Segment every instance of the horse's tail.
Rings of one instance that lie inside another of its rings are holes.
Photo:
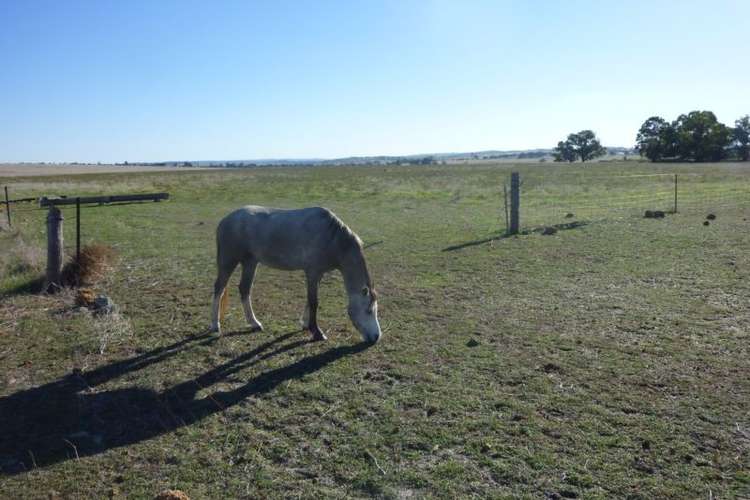
[[[217,268],[220,276],[221,274],[222,265],[221,252],[221,237],[222,227],[226,218],[218,224],[216,231],[216,248]],[[220,297],[218,314],[220,322],[223,322],[225,316],[228,308],[228,288],[225,282],[224,289]],[[217,285],[218,283],[218,277],[217,279]]]
[[[223,322],[224,317],[226,314],[229,305],[228,298],[228,287],[225,287],[220,298],[220,311],[219,316],[220,322]]]

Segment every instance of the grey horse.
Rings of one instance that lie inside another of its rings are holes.
[[[328,209],[317,207],[289,210],[246,205],[230,213],[220,221],[217,230],[217,258],[218,274],[214,287],[210,331],[219,333],[227,301],[226,284],[238,264],[243,265],[239,289],[245,316],[253,331],[259,331],[263,328],[252,310],[251,289],[258,263],[274,268],[286,270],[304,270],[307,284],[307,302],[301,319],[302,327],[310,332],[314,340],[327,340],[317,323],[318,291],[319,282],[325,273],[337,269],[341,272],[348,297],[348,315],[365,342],[374,343],[382,336],[377,314],[377,298],[367,267],[360,238]]]

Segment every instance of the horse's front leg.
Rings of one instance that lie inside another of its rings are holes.
[[[263,326],[257,319],[254,314],[252,307],[251,291],[254,278],[258,263],[256,259],[250,259],[242,262],[242,274],[239,286],[240,295],[246,319],[250,326],[251,332],[263,330]]]
[[[307,303],[301,320],[303,328],[309,330],[312,335],[313,340],[317,341],[328,340],[324,333],[319,327],[317,323],[318,293],[318,288],[320,280],[322,276],[317,273],[310,273],[306,273],[307,289]]]

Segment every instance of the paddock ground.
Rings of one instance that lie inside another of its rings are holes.
[[[694,165],[612,162],[587,165],[497,164],[402,167],[268,168],[231,171],[177,171],[4,178],[14,197],[168,191],[169,202],[83,208],[83,241],[114,245],[120,259],[95,290],[111,297],[121,310],[117,322],[73,312],[71,292],[49,297],[26,293],[26,285],[44,269],[44,212],[21,204],[13,213],[15,230],[0,230],[0,498],[39,498],[54,492],[65,498],[150,498],[165,488],[179,488],[194,498],[325,497],[729,498],[750,496],[750,196],[745,196],[750,168],[737,164]],[[322,285],[320,322],[330,335],[327,343],[310,343],[296,325],[304,303],[303,275],[261,268],[254,289],[255,310],[267,331],[245,334],[234,275],[226,336],[205,336],[214,270],[214,227],[229,210],[248,203],[287,207],[323,205],[332,209],[362,237],[379,296],[384,337],[377,346],[364,350],[347,318],[340,276],[329,276]],[[522,174],[522,223],[528,228],[557,225],[562,229],[549,237],[535,231],[505,239],[502,185],[514,167]],[[670,176],[676,172],[684,182],[685,206],[659,220],[641,218],[644,209],[670,209]],[[75,209],[64,208],[67,249],[74,240]],[[709,211],[717,218],[703,225]]]

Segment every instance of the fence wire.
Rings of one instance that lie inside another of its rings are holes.
[[[601,220],[643,216],[646,210],[683,213],[720,211],[750,208],[750,168],[747,173],[727,174],[652,174],[609,176],[601,176],[580,174],[547,176],[543,174],[527,173],[521,177],[521,227],[525,229],[568,222],[573,218],[577,220]]]

